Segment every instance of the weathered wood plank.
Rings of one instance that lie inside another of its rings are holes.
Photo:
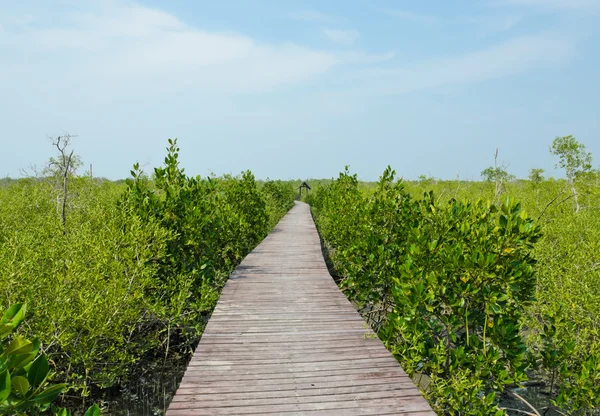
[[[434,413],[399,365],[333,282],[321,253],[319,238],[307,204],[297,203],[265,240],[247,256],[230,277],[168,411],[167,416],[188,415],[256,415],[260,414],[305,415],[403,415],[426,416]]]

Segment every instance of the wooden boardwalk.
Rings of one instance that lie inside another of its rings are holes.
[[[168,411],[167,416],[188,415],[420,415],[435,415],[418,390],[333,281],[322,256],[319,238],[307,204],[297,203],[263,242],[247,256],[229,279]]]

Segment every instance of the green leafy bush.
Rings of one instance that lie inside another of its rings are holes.
[[[381,338],[409,374],[427,382],[426,395],[436,410],[453,414],[504,414],[497,407],[497,397],[506,387],[527,379],[525,371],[529,365],[524,342],[520,333],[522,318],[535,293],[533,245],[541,236],[540,228],[522,212],[520,205],[509,200],[500,207],[480,202],[457,202],[439,203],[431,192],[419,200],[413,200],[400,182],[394,182],[394,172],[388,168],[370,195],[359,192],[356,177],[345,172],[331,185],[320,190],[314,198],[313,211],[323,239],[331,244],[334,263],[343,278],[341,284],[344,291],[361,309]]]
[[[48,357],[58,363],[56,377],[87,394],[89,383],[101,386],[110,386],[126,375],[129,367],[141,354],[159,343],[156,331],[148,332],[143,331],[153,315],[153,306],[143,294],[153,287],[156,269],[151,260],[164,256],[168,233],[156,225],[131,217],[115,205],[121,189],[84,178],[74,178],[71,189],[73,193],[67,226],[64,230],[55,205],[54,189],[48,181],[26,180],[2,191],[0,223],[0,280],[11,290],[2,290],[0,302],[3,306],[27,301],[33,319],[24,331],[25,335],[46,340]]]
[[[178,161],[179,149],[175,140],[170,140],[164,167],[154,169],[154,181],[150,181],[136,164],[119,205],[132,218],[138,218],[147,223],[156,224],[168,233],[165,255],[154,262],[157,268],[156,280],[149,297],[162,308],[161,313],[168,321],[170,330],[180,331],[178,335],[190,338],[192,342],[196,339],[217,299],[220,289],[235,265],[267,235],[273,222],[279,220],[284,213],[280,210],[270,222],[266,199],[260,190],[251,171],[244,172],[241,177],[203,178],[186,176]]]
[[[268,180],[262,184],[261,191],[265,197],[269,219],[269,229],[272,229],[279,221],[293,206],[296,195],[291,182],[278,180]]]
[[[507,192],[522,203],[543,228],[544,234],[534,248],[537,264],[535,300],[527,306],[523,321],[522,332],[533,366],[528,376],[532,382],[541,383],[542,397],[566,413],[576,415],[588,415],[600,408],[600,397],[597,366],[600,354],[600,266],[600,176],[597,171],[592,170],[579,175],[573,186],[568,180],[551,178],[507,183]],[[413,195],[432,189],[446,201],[453,198],[468,200],[491,199],[495,196],[493,188],[477,182],[439,181],[426,187],[418,183],[404,183]],[[577,212],[572,207],[573,195],[572,186],[577,187],[581,209]]]
[[[18,335],[10,336],[21,324],[25,318],[26,310],[26,304],[15,304],[8,308],[0,321],[0,415],[15,415],[36,414],[49,410],[56,416],[70,416],[71,414],[67,409],[55,407],[52,403],[66,388],[66,384],[52,384],[48,381],[51,375],[48,359],[45,353],[40,351],[41,344],[38,339],[31,341]],[[85,416],[97,416],[101,414],[99,407],[95,404],[86,411]]]
[[[177,145],[173,139],[170,143],[164,166],[155,169],[153,178],[146,177],[136,165],[125,185],[67,172],[68,192],[64,212],[68,220],[63,222],[61,184],[64,178],[43,177],[11,181],[0,189],[0,307],[27,302],[32,318],[28,325],[19,327],[19,336],[44,339],[47,359],[56,363],[54,379],[68,384],[71,395],[87,396],[94,390],[126,383],[132,369],[140,360],[162,359],[176,352],[180,355],[188,354],[199,337],[219,295],[220,289],[235,265],[260,242],[293,202],[292,184],[280,183],[266,188],[278,190],[279,194],[266,190],[257,183],[249,171],[238,177],[188,177],[179,165]]]
[[[24,321],[26,310],[25,305],[15,304],[6,311],[0,321],[0,414],[7,414],[20,413],[30,410],[42,411],[48,409],[50,405],[65,388],[65,384],[50,385],[47,380],[49,373],[49,367],[47,355],[40,351],[40,342],[36,339],[32,341],[17,335],[10,338],[6,338]]]

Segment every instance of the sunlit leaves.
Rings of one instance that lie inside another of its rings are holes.
[[[388,167],[371,192],[359,192],[356,178],[344,172],[330,185],[319,190],[313,200],[313,210],[321,235],[334,249],[333,262],[344,277],[341,283],[346,292],[361,308],[380,337],[399,359],[409,374],[415,372],[430,377],[428,397],[439,411],[474,415],[496,413],[497,395],[505,386],[525,379],[526,359],[520,332],[521,318],[527,304],[532,301],[535,287],[532,246],[540,238],[540,228],[522,212],[521,205],[508,199],[498,207],[488,203],[451,200],[441,204],[431,192],[425,193],[422,199],[413,199],[404,189],[403,183],[394,181],[394,172]],[[465,374],[465,382],[444,382],[455,378],[457,373]]]
[[[24,320],[26,309],[25,305],[18,304],[10,307],[2,318],[2,322],[11,323],[12,329],[8,335],[12,335],[12,339],[8,339],[0,342],[0,414],[15,414],[19,411],[41,409],[38,405],[48,405],[66,388],[66,384],[49,385],[46,380],[49,374],[49,365],[45,353],[37,354],[41,344],[36,340],[32,342],[22,337],[12,333],[18,324]]]
[[[17,339],[12,346],[11,365],[20,371],[43,370],[42,357],[34,365],[33,361],[40,355],[38,337],[44,340],[46,358],[55,373],[52,380],[69,381],[72,396],[88,394],[91,386],[103,388],[125,381],[141,357],[165,356],[167,345],[170,353],[187,354],[197,340],[218,298],[220,289],[233,268],[262,239],[293,204],[295,193],[292,182],[270,181],[262,186],[249,171],[238,176],[200,178],[187,176],[178,161],[181,155],[175,140],[170,140],[164,166],[156,168],[154,177],[146,176],[137,162],[133,167],[131,177],[123,184],[93,178],[72,176],[69,185],[69,221],[64,233],[56,212],[56,191],[50,182],[35,178],[18,180],[0,189],[0,281],[10,289],[0,293],[1,304],[13,305],[0,322],[0,341],[19,325],[24,313],[19,302],[27,301],[31,308],[27,328],[19,328],[27,342]],[[39,371],[35,383],[41,381],[43,371]]]

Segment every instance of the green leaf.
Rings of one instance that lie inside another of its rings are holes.
[[[85,413],[84,416],[99,416],[101,415],[101,411],[97,404],[93,404]]]
[[[18,370],[21,369],[31,362],[36,357],[37,353],[37,352],[33,351],[32,352],[24,354],[13,355],[11,362],[10,360],[10,365],[14,370]]]
[[[19,337],[15,337],[8,346],[6,350],[4,351],[4,355],[19,354],[29,353],[33,350],[34,346],[32,342],[23,338]]]
[[[4,314],[0,322],[3,324],[7,323],[11,323],[15,329],[21,323],[25,317],[26,311],[26,304],[15,304],[8,308],[8,309]]]
[[[71,414],[68,410],[64,408],[59,408],[61,409],[57,409],[54,416],[71,416]]]
[[[33,387],[38,387],[45,379],[49,371],[49,367],[46,355],[43,353],[36,358],[29,369],[28,374],[28,379],[30,383]]]
[[[499,220],[500,225],[502,228],[506,228],[508,223],[507,217],[503,215],[500,215]]]
[[[12,390],[22,396],[26,395],[28,391],[30,386],[28,381],[26,377],[22,376],[16,376],[12,378]]]
[[[38,352],[41,346],[41,343],[38,338],[35,338],[32,342],[33,348],[31,352],[37,355]]]
[[[66,384],[58,384],[50,387],[44,390],[33,398],[32,401],[38,404],[49,404],[53,402],[61,393],[66,387]]]
[[[7,370],[3,370],[5,371],[0,372],[0,403],[4,402],[8,397],[10,395],[11,389],[11,381],[10,374]]]
[[[496,303],[491,303],[490,306],[494,313],[499,314],[503,311],[501,309],[500,306]]]
[[[0,339],[2,339],[8,335],[13,331],[14,327],[12,324],[0,324]]]
[[[15,370],[19,370],[25,367],[35,359],[37,355],[41,345],[37,338],[32,341],[33,346],[31,352],[17,354],[13,354],[8,361],[8,366],[13,368],[13,375]]]

